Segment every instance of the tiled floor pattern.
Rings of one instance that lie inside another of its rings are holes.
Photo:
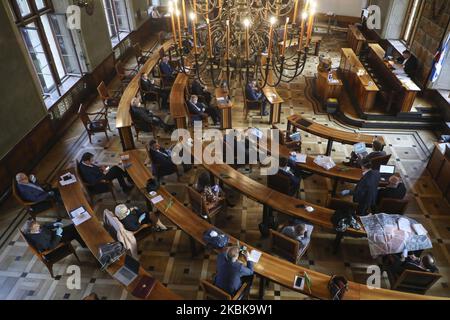
[[[131,298],[118,284],[105,273],[99,271],[96,262],[88,250],[76,247],[81,260],[81,290],[69,290],[67,286],[67,267],[76,263],[75,257],[70,257],[55,265],[56,280],[51,279],[44,265],[34,257],[20,237],[16,229],[26,218],[25,212],[10,200],[1,206],[3,215],[0,219],[0,299],[79,299],[94,291],[103,299],[127,299]],[[383,135],[388,144],[387,151],[393,155],[391,161],[402,175],[407,185],[409,203],[407,215],[423,223],[430,232],[434,247],[432,251],[436,258],[443,277],[428,293],[432,295],[450,296],[448,285],[450,277],[450,206],[443,198],[425,169],[434,138],[433,132],[423,131],[363,131],[369,133]],[[203,299],[203,294],[199,287],[200,279],[210,278],[215,271],[215,255],[208,252],[202,252],[192,259],[187,235],[180,230],[158,233],[156,242],[150,237],[139,243],[140,261],[145,268],[171,289],[186,299]],[[341,274],[354,281],[364,283],[367,277],[367,266],[377,263],[370,256],[367,240],[346,238],[337,256],[330,253],[334,234],[315,228],[310,249],[300,264],[314,270],[329,274]],[[80,123],[76,121],[35,170],[41,180],[52,181],[61,168],[73,166],[75,159],[79,159],[82,153],[89,151],[94,153],[98,162],[104,164],[116,164],[121,149],[120,142],[114,127],[114,113],[111,113],[111,124],[115,136],[108,142],[101,134],[95,137],[93,146],[89,143]],[[263,250],[270,251],[268,240],[260,238],[258,226],[262,216],[262,206],[232,190],[226,190],[229,197],[236,206],[228,209],[229,220],[222,216],[217,217],[216,225],[226,232]],[[327,115],[321,113],[311,91],[311,85],[303,76],[292,83],[280,85],[279,92],[286,101],[283,110],[281,127],[286,124],[286,117],[295,113],[302,113],[306,117],[317,122],[344,130],[357,131],[337,123]],[[318,176],[313,176],[302,182],[301,197],[311,202],[323,205],[327,201],[331,188],[331,180]],[[251,116],[247,122],[242,118],[242,93],[237,84],[232,92],[235,108],[233,112],[233,123],[236,128],[246,128],[250,126],[268,127],[267,123],[262,123],[259,116]],[[175,177],[167,177],[164,185],[179,199],[188,205],[185,187],[193,183],[200,167],[196,167],[178,182]],[[273,283],[266,290],[265,299],[307,299],[309,298]],[[304,151],[310,154],[324,154],[326,147],[326,140],[304,133]],[[324,38],[322,49],[332,55],[334,60],[338,59],[338,49],[344,40],[336,37]],[[141,206],[145,205],[142,197],[136,189],[128,197],[117,190],[119,201]],[[351,147],[335,143],[332,157],[338,162],[344,160],[350,155]],[[112,209],[115,204],[107,195],[96,199],[94,208],[99,216],[105,208]],[[152,137],[144,133],[136,144],[142,151],[142,161],[146,158],[143,147]],[[312,58],[303,74],[307,77],[313,76],[318,58]],[[258,176],[258,169],[251,172],[242,171],[258,181],[265,184],[265,178]],[[170,138],[162,133],[158,138],[162,144],[170,145]],[[251,293],[251,298],[257,298],[259,280],[256,280]],[[48,212],[40,218],[44,221],[56,216],[58,212]],[[382,287],[389,287],[387,280],[383,278]],[[91,108],[100,108],[98,100]],[[164,218],[163,223],[171,224]]]

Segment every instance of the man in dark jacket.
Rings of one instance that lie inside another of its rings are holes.
[[[42,186],[37,182],[34,176],[29,177],[23,173],[18,173],[16,176],[17,189],[21,198],[26,201],[36,203],[32,208],[38,211],[41,207],[44,208],[43,203],[47,202],[48,203],[53,200],[62,203],[61,198],[58,190]]]
[[[142,226],[146,224],[150,224],[155,227],[157,232],[167,230],[167,229],[154,214],[146,212],[136,207],[129,209],[125,204],[119,204],[115,209],[115,215],[120,221],[123,225],[125,229],[129,231],[134,232],[138,231]]]
[[[379,157],[383,157],[387,155],[385,151],[383,151],[383,144],[378,140],[374,140],[373,143],[373,151],[365,156],[359,155],[352,151],[351,156],[351,160],[350,158],[349,162],[345,162],[342,164],[349,166],[356,167],[360,167],[360,163],[363,158],[367,159],[372,160]]]
[[[156,140],[152,140],[149,145],[149,156],[152,162],[153,174],[159,178],[170,175],[176,173],[178,174],[178,170],[176,165],[172,161],[171,157],[171,153],[167,150],[161,147]]]
[[[251,108],[256,108],[256,104],[259,102],[262,103],[262,110],[263,116],[267,116],[269,114],[266,110],[267,101],[263,94],[258,90],[256,81],[252,81],[247,84],[245,92],[246,98],[245,96],[245,99],[253,101],[248,103],[248,107]]]
[[[160,95],[161,100],[161,105],[162,109],[168,109],[168,101],[170,94],[170,90],[166,89],[163,89],[156,85],[154,80],[153,79],[149,79],[147,74],[143,73],[141,77],[140,83],[140,87],[142,92],[142,99],[144,99],[147,101],[151,101],[152,97],[152,93],[155,94],[155,93]]]
[[[214,125],[218,125],[220,122],[220,117],[219,112],[217,108],[205,106],[203,103],[198,102],[198,98],[196,95],[192,95],[190,99],[187,103],[188,107],[190,113],[195,116],[199,119],[204,119],[206,115],[207,116],[208,116],[213,120],[214,124]]]
[[[210,106],[212,98],[211,92],[207,91],[207,87],[202,85],[196,78],[192,83],[191,92],[193,95],[202,96],[205,98],[205,103],[209,106]]]
[[[78,233],[74,225],[73,224],[63,227],[63,224],[61,222],[57,222],[41,226],[37,221],[33,220],[29,220],[24,228],[24,233],[30,243],[40,252],[51,250],[57,247],[61,242],[66,243],[70,242],[73,240],[77,240],[78,243],[84,247],[86,247],[86,245]]]
[[[172,67],[169,62],[169,57],[165,56],[164,56],[161,61],[159,65],[160,71],[162,74],[162,75],[168,83],[173,83],[177,75],[177,73]]]
[[[372,165],[371,160],[363,159],[361,165],[363,172],[363,176],[356,186],[353,192],[346,190],[342,191],[342,195],[345,196],[353,193],[353,201],[358,204],[357,215],[361,216],[365,216],[369,214],[369,210],[375,207],[377,199],[378,191],[378,187],[380,180],[380,175],[379,171],[372,170]]]
[[[413,78],[417,70],[418,65],[418,61],[416,57],[408,50],[405,50],[402,55],[403,56],[398,59],[398,61],[402,66],[406,74],[411,78]]]
[[[237,247],[230,247],[227,251],[218,255],[217,260],[217,273],[215,279],[215,285],[233,296],[242,286],[243,282],[247,282],[247,287],[241,297],[246,296],[250,290],[253,277],[253,263],[248,260],[248,253],[246,253],[247,265],[245,266],[238,261],[240,249]]]
[[[167,124],[159,117],[155,115],[150,111],[143,107],[141,103],[138,98],[134,98],[131,103],[130,112],[134,121],[137,122],[135,125],[144,124],[146,125],[140,129],[146,132],[151,132],[151,126],[157,126],[161,128],[168,133],[172,132],[176,127]]]
[[[94,164],[94,155],[90,153],[85,153],[82,157],[81,161],[79,165],[79,169],[83,180],[87,183],[94,186],[99,184],[105,181],[112,181],[117,179],[123,191],[127,193],[133,189],[133,186],[128,185],[125,180],[126,178],[132,185],[132,181],[128,174],[119,167],[114,165],[112,168],[100,167]]]
[[[292,196],[296,195],[300,187],[301,178],[294,165],[293,167],[292,165],[287,158],[280,158],[279,163],[279,169],[278,174],[284,175],[290,179],[291,192],[290,196]]]

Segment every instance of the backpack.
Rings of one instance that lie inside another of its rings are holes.
[[[218,230],[214,228],[213,228],[206,230],[203,234],[203,239],[207,246],[211,247],[214,249],[221,249],[227,246],[229,241],[229,237],[225,234]],[[213,236],[216,234],[217,234],[217,236]],[[212,232],[213,234],[212,236],[211,234]]]
[[[342,300],[344,296],[346,291],[348,291],[348,282],[346,278],[342,276],[339,276],[333,275],[330,280],[328,284],[328,288],[330,292],[332,301],[333,300]]]
[[[100,246],[99,249],[99,257],[98,259],[101,265],[101,270],[103,271],[107,268],[112,264],[120,259],[120,257],[126,253],[126,250],[121,242],[112,242]]]

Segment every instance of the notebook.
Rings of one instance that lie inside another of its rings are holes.
[[[138,276],[140,265],[140,263],[132,257],[128,255],[126,255],[125,260],[125,264],[114,274],[114,278],[115,278],[119,281],[126,286],[130,285]]]

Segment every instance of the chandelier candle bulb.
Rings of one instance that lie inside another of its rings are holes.
[[[275,21],[274,17],[272,17],[270,23],[269,37],[268,50],[268,61],[270,61],[272,52],[273,33],[273,26],[275,23]]]
[[[283,41],[283,46],[281,56],[283,56],[285,55],[285,51],[287,43],[287,36],[288,30],[289,16],[288,18],[287,16],[284,30]]]
[[[181,50],[182,48],[182,38],[181,27],[180,16],[180,12],[177,8],[176,12],[178,28],[179,38],[179,46]]]
[[[250,23],[248,19],[246,19],[244,20],[246,39],[246,60],[249,61],[249,55],[250,57],[249,50],[249,29]]]
[[[174,44],[176,44],[177,40],[177,35],[176,31],[175,22],[173,6],[172,2],[169,2],[169,10],[171,17],[172,29]]]
[[[185,0],[181,0],[182,4],[183,15],[184,23],[184,27],[186,31],[188,28],[187,20],[186,11]]]
[[[307,44],[307,48],[310,44],[313,30],[314,19],[315,9],[315,3],[311,3],[311,5],[308,24]]]
[[[308,15],[306,11],[302,13],[301,26],[300,36],[299,41],[299,51],[302,51],[303,47],[303,42],[305,30],[305,22],[308,17]]]
[[[196,17],[195,13],[191,12],[190,16],[192,23],[193,38],[194,46],[194,54],[197,55],[197,42],[196,25]]]
[[[197,13],[197,4],[196,0],[193,0],[193,11],[196,16]]]
[[[298,7],[298,0],[295,0],[294,11],[293,15],[293,19],[292,23],[295,24],[296,24],[297,19]]]
[[[227,20],[226,23],[226,42],[227,58],[228,62],[230,59],[230,52],[229,54],[230,46],[230,29],[229,20]]]
[[[213,56],[212,47],[212,45],[211,28],[209,19],[207,18],[206,17],[206,21],[208,29],[208,46],[210,58],[214,57]]]

